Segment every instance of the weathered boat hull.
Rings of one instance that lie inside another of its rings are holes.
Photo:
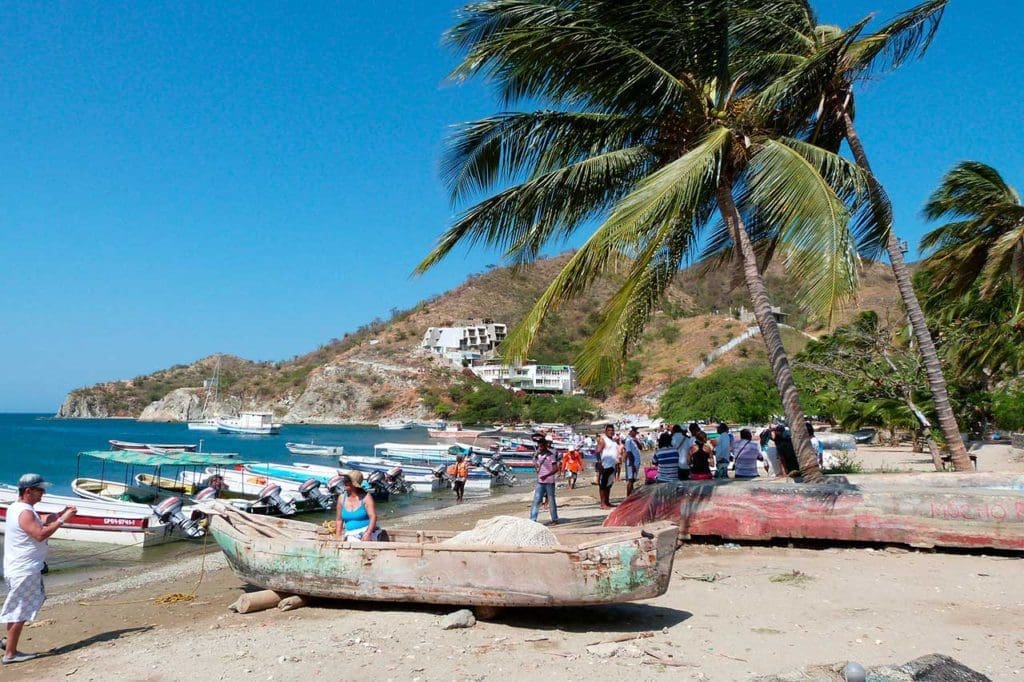
[[[316,532],[317,526],[284,519],[258,519],[259,526],[234,512],[225,516],[213,515],[210,530],[236,574],[251,584],[268,589],[320,598],[504,607],[606,604],[657,597],[668,589],[678,534],[672,523],[656,523],[644,529],[600,528],[555,531],[566,544],[554,547],[522,547],[440,544],[453,533],[428,531],[394,531],[391,542],[347,543]],[[266,529],[270,537],[260,535],[259,527]]]
[[[1024,551],[1024,489],[1002,488],[998,480],[984,482],[987,486],[970,485],[970,478],[955,486],[954,479],[946,478],[943,485],[930,485],[928,477],[900,483],[899,475],[849,477],[823,484],[804,484],[785,481],[718,481],[667,483],[645,486],[609,515],[606,525],[627,526],[665,519],[678,523],[681,537],[710,536],[734,540],[765,540],[789,538],[903,544],[916,547],[941,547]]]

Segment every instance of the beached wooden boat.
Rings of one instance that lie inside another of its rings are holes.
[[[656,523],[640,528],[612,528],[552,529],[562,544],[550,547],[444,544],[453,532],[404,530],[389,531],[389,542],[347,543],[325,534],[320,526],[290,520],[255,517],[217,505],[209,510],[212,514],[210,531],[237,575],[253,585],[289,593],[324,598],[502,607],[604,604],[651,598],[663,594],[668,588],[677,540],[677,529],[670,523]]]
[[[822,484],[806,484],[783,480],[749,481],[711,481],[668,483],[646,486],[620,504],[609,516],[605,524],[620,526],[644,524],[658,519],[677,522],[681,537],[704,536],[757,541],[787,538],[901,544],[924,548],[939,547],[1024,551],[1024,489],[1021,474],[932,474],[842,475]]]

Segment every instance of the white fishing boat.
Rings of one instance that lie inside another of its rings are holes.
[[[216,360],[212,377],[204,381],[204,386],[206,393],[199,420],[188,421],[187,426],[188,430],[207,431],[218,431],[218,415],[210,413],[217,409],[219,393],[219,380],[221,357],[218,355]]]
[[[248,435],[276,435],[279,431],[282,424],[274,422],[272,413],[266,412],[242,412],[236,417],[217,418],[216,422],[218,432]]]
[[[440,444],[381,443],[374,446],[374,458],[398,464],[403,467],[416,466],[434,468],[440,465],[446,467],[455,463],[457,452],[453,452],[455,446]],[[504,462],[490,458],[476,457],[472,463],[477,466],[471,469],[466,489],[486,489],[497,487],[514,485],[516,478],[512,469]],[[344,457],[339,461],[346,461],[352,458]]]
[[[94,500],[48,494],[33,508],[44,518],[51,513],[59,513],[68,506],[75,506],[78,512],[51,537],[55,540],[63,540],[129,546],[147,547],[189,537],[202,536],[202,530],[192,524],[193,534],[186,533],[176,519],[163,519],[149,506],[103,500]],[[8,485],[0,485],[0,532],[5,532],[9,507],[17,500],[18,488]],[[182,517],[185,524],[191,523],[192,518]]]
[[[344,447],[340,445],[317,444],[312,442],[308,443],[299,443],[287,442],[286,447],[292,454],[304,456],[330,456],[337,457],[344,454]]]
[[[427,433],[430,438],[442,440],[452,440],[456,439],[463,440],[494,436],[501,432],[503,428],[502,426],[494,427],[487,429],[467,429],[459,422],[446,422],[443,428],[436,428],[428,429]]]
[[[358,470],[365,474],[378,470],[389,471],[397,467],[401,468],[405,481],[411,486],[414,493],[427,494],[440,491],[449,487],[450,482],[445,474],[447,466],[439,465],[434,467],[406,464],[374,457],[354,456],[344,456],[339,459],[339,466],[344,470]],[[314,465],[306,465],[299,463],[293,463],[298,467],[325,469]],[[484,480],[487,486],[480,489],[488,489],[490,485],[489,480]]]
[[[403,430],[410,429],[414,426],[412,422],[403,420],[381,420],[378,424],[378,428],[382,430]]]

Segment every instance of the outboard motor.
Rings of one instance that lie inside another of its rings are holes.
[[[178,528],[188,537],[193,538],[197,538],[202,536],[204,532],[198,525],[196,521],[186,518],[182,511],[183,503],[180,497],[171,497],[154,507],[154,513],[160,521]]]
[[[389,470],[385,475],[385,481],[389,491],[393,495],[398,495],[405,494],[412,491],[412,486],[405,480],[403,471],[400,465],[396,465]]]
[[[387,500],[390,494],[385,479],[385,472],[378,470],[374,470],[367,476],[366,481],[370,492],[374,499],[382,501]]]
[[[218,498],[220,491],[214,487],[206,487],[193,498],[197,502],[209,502]]]
[[[321,490],[321,482],[314,478],[310,478],[298,487],[298,491],[304,499],[309,500],[317,504],[323,509],[328,511],[332,509],[334,505],[334,497],[328,493]]]
[[[329,492],[336,497],[339,497],[344,491],[344,487],[343,476],[339,474],[328,480],[327,487]]]
[[[281,494],[282,490],[280,486],[274,483],[269,483],[258,493],[257,498],[258,502],[265,504],[274,509],[281,514],[287,516],[293,515],[297,512],[293,501],[282,499]]]
[[[449,479],[447,472],[447,468],[444,464],[439,464],[431,470],[434,477],[440,480],[445,481]]]
[[[495,485],[513,486],[517,480],[511,467],[499,458],[491,458],[481,465],[491,476]]]

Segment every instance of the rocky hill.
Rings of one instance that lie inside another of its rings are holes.
[[[219,413],[228,415],[243,409],[269,410],[288,423],[341,423],[372,422],[392,416],[429,418],[421,400],[422,390],[442,390],[460,375],[418,347],[425,329],[481,318],[515,325],[570,256],[566,254],[520,268],[497,268],[468,278],[462,285],[446,293],[330,341],[311,352],[285,361],[259,363],[228,355],[221,356]],[[696,268],[684,271],[668,292],[641,345],[626,364],[620,384],[599,397],[607,411],[649,412],[662,391],[676,378],[690,375],[718,348],[751,326],[735,318],[733,309],[746,302],[746,290],[731,268]],[[205,395],[202,382],[213,373],[214,356],[128,380],[114,381],[71,391],[59,409],[58,417],[133,417],[154,421],[183,421],[199,417]],[[531,356],[541,363],[569,363],[598,322],[600,307],[617,285],[621,276],[612,272],[589,293],[549,317]],[[848,319],[858,311],[869,307],[883,314],[899,314],[898,298],[890,271],[878,263],[864,267],[861,294],[839,320]],[[771,269],[766,277],[775,303],[790,313],[789,322],[799,330],[813,335],[824,330],[798,308],[781,270]],[[764,361],[759,339],[755,338],[708,362],[711,369],[718,365]],[[794,352],[804,342],[802,334],[791,332],[784,339]]]

